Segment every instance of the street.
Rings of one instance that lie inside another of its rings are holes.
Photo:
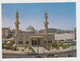
[[[27,53],[25,54],[16,54],[6,53],[2,53],[2,58],[36,58],[36,55],[27,55]],[[77,53],[76,55],[76,50],[72,50],[74,51],[61,52],[55,53],[50,53],[51,54],[53,54],[57,56],[57,58],[60,57],[68,57],[69,54],[70,56],[73,52],[73,56],[71,57],[76,57]],[[43,54],[38,54],[44,58],[54,58],[54,56],[47,57],[49,54],[49,53],[45,53]]]

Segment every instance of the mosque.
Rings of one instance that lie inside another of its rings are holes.
[[[23,46],[21,47],[28,46],[37,46],[50,45],[53,41],[54,43],[54,34],[52,33],[48,33],[48,24],[49,24],[47,20],[48,16],[47,15],[47,11],[45,11],[45,14],[44,19],[45,17],[44,26],[44,33],[40,33],[40,32],[35,30],[30,24],[29,28],[28,26],[25,33],[20,33],[19,30],[19,23],[20,25],[19,18],[19,14],[17,9],[16,13],[16,17],[15,26],[15,36],[16,46],[20,47]]]

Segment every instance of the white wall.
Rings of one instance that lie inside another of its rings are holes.
[[[61,34],[55,34],[55,40],[63,40],[70,39],[74,39],[75,34],[73,33],[65,33]]]

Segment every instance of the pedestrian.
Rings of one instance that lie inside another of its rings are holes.
[[[70,57],[70,54],[67,56]]]

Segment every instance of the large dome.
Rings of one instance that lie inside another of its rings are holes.
[[[29,31],[35,31],[34,26],[33,28],[30,24],[30,26],[28,26],[26,30]]]

